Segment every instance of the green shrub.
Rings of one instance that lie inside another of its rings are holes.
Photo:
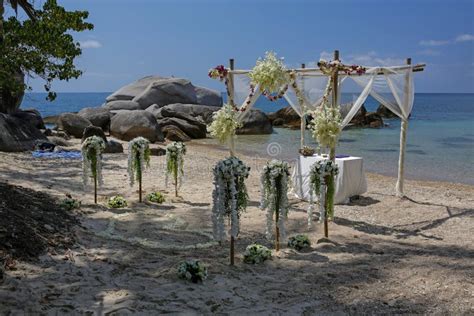
[[[113,196],[109,198],[108,202],[108,206],[112,208],[123,208],[127,206],[127,202],[123,196],[117,195],[118,196]]]
[[[148,194],[147,196],[147,200],[151,202],[158,203],[160,204],[164,202],[165,200],[165,199],[164,195],[160,192],[156,191],[158,192],[153,192]]]
[[[266,247],[262,245],[256,244],[252,244],[248,246],[247,247],[244,253],[244,262],[247,263],[256,264],[261,263],[268,259],[270,259],[272,255],[270,250]]]
[[[206,279],[208,274],[207,269],[200,261],[196,260],[192,260],[188,261],[184,261],[179,264],[177,273],[180,278],[196,283],[201,282]]]
[[[299,251],[303,249],[311,247],[311,243],[307,235],[300,234],[289,238],[288,242],[288,246]]]
[[[68,197],[64,199],[60,202],[60,206],[68,211],[75,209],[80,208],[81,204],[81,202],[80,201],[68,196]]]

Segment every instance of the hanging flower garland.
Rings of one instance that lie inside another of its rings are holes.
[[[170,174],[173,178],[175,187],[175,195],[178,196],[178,189],[181,187],[184,174],[184,156],[186,153],[186,145],[182,142],[172,142],[166,146],[166,163],[167,167],[166,172],[166,186],[168,185],[168,181]]]
[[[260,207],[262,210],[267,209],[267,216],[266,235],[268,239],[272,239],[273,224],[275,216],[276,227],[277,227],[275,235],[276,247],[279,251],[279,241],[285,237],[285,222],[287,218],[287,214],[289,209],[287,194],[288,187],[289,167],[288,163],[277,160],[272,160],[265,165],[261,177],[261,188],[262,194]],[[282,238],[280,240],[280,234]]]
[[[231,79],[229,72],[231,70],[222,65],[219,65],[215,67],[210,69],[208,73],[208,76],[213,79],[217,79],[221,81],[221,82],[224,81],[226,88],[227,95],[228,99],[228,103],[232,105],[235,109],[236,110],[238,110],[234,103],[233,96],[231,92],[230,93],[229,83],[230,77]]]
[[[318,66],[323,73],[327,75],[331,75],[336,71],[343,71],[346,75],[350,75],[349,76],[354,74],[361,75],[365,73],[367,69],[365,67],[358,65],[347,65],[343,64],[340,60],[327,61],[323,59],[320,59],[319,63],[318,61]]]
[[[282,60],[277,58],[276,54],[273,52],[266,52],[264,59],[258,59],[254,68],[250,71],[249,76],[253,85],[259,85],[261,89],[263,94],[268,97],[270,94],[278,92],[281,88],[286,86],[290,80],[289,73]],[[280,90],[279,95],[283,96],[283,95]]]
[[[243,125],[237,120],[237,113],[230,104],[225,104],[219,111],[213,113],[213,120],[211,124],[207,128],[212,137],[218,139],[220,143],[224,143],[228,140],[235,135],[236,130]]]
[[[308,211],[308,227],[311,227],[312,223],[314,206],[314,195],[319,195],[320,215],[320,221],[324,221],[326,217],[331,218],[333,217],[334,205],[333,205],[335,190],[335,176],[337,176],[339,170],[337,164],[330,160],[320,160],[311,166],[310,173],[310,201]]]
[[[230,157],[224,160],[219,161],[213,170],[214,176],[213,205],[212,212],[213,232],[215,240],[222,241],[225,237],[225,216],[230,219],[230,234],[234,239],[238,236],[240,228],[239,223],[241,213],[246,209],[248,201],[248,195],[244,180],[249,176],[250,168],[245,165],[241,160],[235,157]]]
[[[146,167],[149,167],[150,159],[151,152],[149,146],[149,141],[145,138],[141,137],[137,137],[130,141],[128,145],[128,174],[130,187],[134,185],[135,180],[141,181],[143,172]]]
[[[83,177],[83,183],[86,188],[88,184],[91,177],[95,180],[100,187],[103,183],[102,174],[102,154],[105,149],[105,142],[101,137],[95,136],[90,137],[86,138],[82,145],[81,150],[82,157]]]

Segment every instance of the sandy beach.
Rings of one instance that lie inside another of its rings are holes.
[[[167,200],[163,205],[139,204],[136,189],[127,185],[127,154],[105,154],[104,175],[105,186],[99,190],[99,205],[93,205],[92,189],[83,191],[80,160],[57,160],[33,159],[29,153],[0,153],[0,181],[47,193],[60,200],[68,193],[82,201],[82,208],[72,211],[81,224],[74,226],[75,242],[69,249],[59,250],[52,247],[37,260],[30,261],[18,260],[12,269],[8,269],[0,286],[0,314],[59,314],[70,312],[93,315],[138,313],[145,314],[281,314],[311,315],[316,314],[474,314],[474,186],[438,182],[406,181],[406,193],[409,198],[399,199],[393,194],[396,179],[375,174],[367,174],[369,191],[351,204],[336,206],[334,221],[330,223],[330,243],[316,243],[322,236],[322,227],[317,221],[310,231],[306,224],[307,203],[290,197],[291,206],[287,228],[289,236],[299,233],[309,234],[312,244],[311,251],[299,252],[285,247],[270,260],[258,266],[242,263],[242,253],[249,243],[258,242],[272,248],[273,244],[265,239],[265,213],[259,209],[260,193],[259,175],[266,160],[239,155],[252,169],[247,184],[251,202],[241,221],[241,234],[236,244],[237,260],[235,267],[228,266],[228,244],[219,245],[211,240],[212,167],[228,153],[224,150],[190,142],[185,162],[185,179],[178,198],[174,198],[173,187],[165,187],[165,156],[154,156],[144,178],[144,191],[149,192],[157,190],[164,192]],[[208,266],[209,278],[202,284],[193,284],[177,278],[176,265],[184,259],[199,259]],[[116,194],[124,195],[130,206],[124,209],[110,209],[105,206],[107,198]],[[75,147],[79,149],[79,140],[74,140]]]

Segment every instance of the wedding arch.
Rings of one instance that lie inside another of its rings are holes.
[[[237,119],[242,121],[262,93],[272,101],[283,97],[301,118],[301,148],[305,143],[304,134],[306,127],[306,118],[307,112],[317,110],[325,98],[329,97],[333,107],[338,107],[341,94],[341,85],[349,78],[355,82],[362,90],[360,94],[352,104],[348,112],[344,117],[341,124],[341,128],[345,127],[357,113],[369,95],[385,106],[401,119],[400,140],[400,148],[398,166],[398,177],[396,185],[396,196],[403,196],[405,150],[408,125],[408,119],[412,111],[414,99],[414,92],[413,73],[424,70],[425,64],[411,65],[411,58],[407,58],[406,65],[392,66],[378,66],[374,67],[351,65],[344,65],[340,60],[339,51],[335,50],[333,62],[319,61],[316,68],[306,68],[288,69],[289,77],[289,82],[281,87],[277,95],[271,95],[257,85],[252,85],[249,75],[252,70],[242,70],[234,68],[234,59],[229,59],[229,69],[222,66],[214,68],[218,75],[218,78],[225,82],[229,104],[238,112]],[[335,148],[331,148],[331,160],[335,158]],[[230,146],[231,153],[235,152],[232,140]],[[324,94],[328,91],[332,92],[329,96]]]

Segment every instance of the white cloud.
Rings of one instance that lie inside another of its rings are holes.
[[[450,43],[450,41],[446,40],[423,40],[419,42],[419,45],[426,46],[441,46],[446,45]]]
[[[87,40],[83,41],[80,41],[79,43],[81,47],[81,48],[85,49],[94,48],[98,48],[102,47],[102,45],[99,41],[95,40]]]
[[[462,34],[458,36],[457,36],[455,40],[457,42],[463,42],[470,41],[474,41],[474,35],[470,34]]]
[[[417,53],[418,55],[433,56],[438,56],[442,54],[438,51],[430,49],[426,49],[424,50],[418,51]]]

